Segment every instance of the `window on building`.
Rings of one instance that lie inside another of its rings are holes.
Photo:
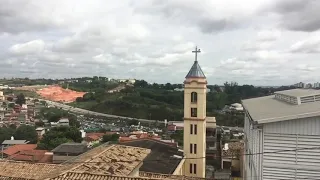
[[[194,144],[194,154],[197,154],[197,144]]]
[[[190,144],[190,154],[194,153],[193,152],[193,146],[194,145]]]
[[[194,125],[194,133],[196,136],[197,132],[197,125]]]
[[[196,92],[192,92],[191,95],[191,103],[196,103],[197,101],[197,93]]]
[[[197,108],[191,108],[191,117],[197,117]]]
[[[192,172],[193,168],[193,164],[190,163],[189,169],[190,173],[191,175],[193,171]]]
[[[193,124],[190,124],[190,134],[193,134]]]
[[[196,174],[197,174],[197,168],[196,164],[193,164],[193,173]]]

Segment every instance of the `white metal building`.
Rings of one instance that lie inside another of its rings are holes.
[[[277,92],[272,96],[263,97],[243,100],[243,105],[245,109],[245,153],[250,155],[246,155],[244,159],[244,179],[249,180],[275,180],[316,179],[320,177],[320,90],[302,89],[289,90]]]

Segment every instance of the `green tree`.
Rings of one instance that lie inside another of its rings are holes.
[[[15,104],[16,103],[9,103],[8,106],[8,108],[14,108]]]
[[[119,137],[120,137],[119,134],[115,134],[117,133],[110,135],[107,134],[103,135],[102,142],[117,141],[118,141]]]
[[[25,97],[23,93],[20,93],[17,97],[16,104],[20,104],[18,105],[23,106],[21,105],[26,103],[26,101]]]
[[[14,132],[15,130],[11,128],[1,127],[0,130],[0,144],[5,140],[9,140],[12,138],[10,137],[14,135]]]
[[[44,127],[44,125],[45,125],[43,121],[40,120],[40,121],[35,122],[35,126],[38,127]]]
[[[30,142],[32,144],[37,143],[38,138],[37,133],[34,127],[26,125],[23,125],[19,126],[16,130],[14,134],[14,138],[17,140],[26,140]]]
[[[101,133],[106,133],[108,131],[104,128],[100,128],[98,132]]]
[[[56,127],[45,133],[43,137],[38,144],[38,148],[41,149],[51,150],[60,145],[61,144],[68,142],[76,142],[80,143],[82,140],[81,133],[77,128],[73,127]]]
[[[69,125],[75,127],[79,128],[80,126],[80,122],[77,120],[77,116],[76,116],[72,114],[68,114]]]

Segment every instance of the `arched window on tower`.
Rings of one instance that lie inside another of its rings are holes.
[[[192,103],[196,103],[197,101],[197,93],[196,92],[192,92],[191,95],[191,101]]]

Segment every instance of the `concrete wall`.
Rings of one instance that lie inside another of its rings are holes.
[[[57,155],[53,155],[53,163],[62,163],[75,157],[77,156],[67,156]]]
[[[206,140],[206,120],[205,122],[206,114],[206,79],[188,79],[185,81],[184,98],[184,151],[186,158],[196,158],[194,159],[186,159],[184,166],[184,175],[189,176],[200,177],[205,178],[205,172]],[[197,144],[197,154],[190,153],[190,144]],[[193,125],[197,125],[197,134],[190,134],[190,128],[191,124]],[[197,102],[195,103],[191,102],[191,93],[196,91],[197,95]],[[197,108],[197,117],[191,117],[191,108]],[[190,172],[190,164],[196,164],[196,174]]]

